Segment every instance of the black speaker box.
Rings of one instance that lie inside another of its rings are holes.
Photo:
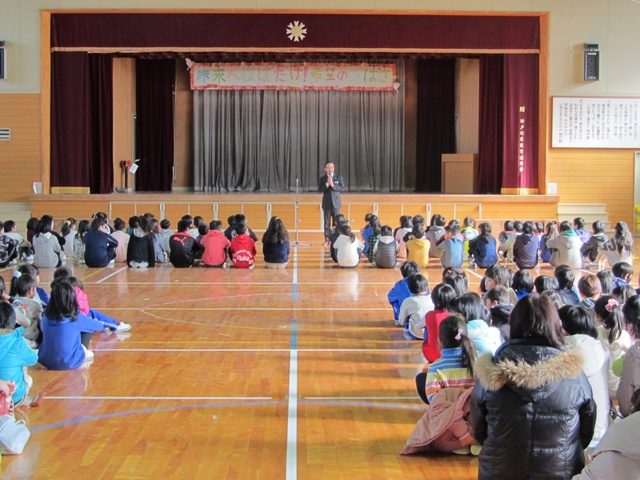
[[[5,77],[6,72],[5,65],[5,54],[4,41],[0,41],[0,79],[4,79]]]
[[[599,81],[599,51],[584,51],[584,81]]]

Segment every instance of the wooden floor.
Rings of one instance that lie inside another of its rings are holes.
[[[318,244],[300,245],[286,270],[266,270],[260,263],[252,270],[159,267],[143,270],[128,269],[122,264],[102,269],[75,268],[75,275],[83,280],[92,307],[133,325],[132,331],[121,334],[99,334],[94,337],[95,360],[88,368],[59,372],[45,370],[38,366],[30,369],[35,382],[33,393],[44,389],[48,396],[40,408],[19,408],[17,415],[26,419],[33,434],[22,456],[2,458],[2,479],[152,479],[163,478],[216,479],[476,479],[477,458],[440,454],[405,457],[398,455],[425,407],[415,393],[414,376],[425,366],[419,342],[406,340],[394,324],[386,293],[401,276],[398,270],[383,270],[362,264],[355,270],[335,268],[324,248]],[[440,281],[441,270],[436,262],[425,271],[432,287]],[[468,270],[472,290],[477,291],[482,271]],[[40,283],[47,289],[53,272],[43,269]],[[0,273],[8,281],[12,273],[6,269]]]

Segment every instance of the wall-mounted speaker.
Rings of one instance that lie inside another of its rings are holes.
[[[599,81],[599,51],[589,51],[585,50],[584,53],[584,81]]]
[[[6,59],[5,54],[5,43],[4,41],[0,41],[0,79],[4,79],[6,74],[6,70],[5,63]]]

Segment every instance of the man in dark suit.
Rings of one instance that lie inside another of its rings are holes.
[[[324,224],[325,246],[329,245],[329,237],[331,226],[335,227],[335,217],[339,214],[341,206],[341,198],[340,193],[344,187],[343,177],[334,173],[335,168],[332,162],[325,163],[325,170],[326,174],[321,177],[319,183],[319,191],[323,192],[322,207],[324,215]]]

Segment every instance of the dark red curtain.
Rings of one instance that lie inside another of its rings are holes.
[[[511,54],[504,57],[504,79],[505,89],[503,110],[504,116],[503,171],[502,188],[515,189],[538,189],[538,134],[539,56],[535,54]]]
[[[503,135],[503,97],[504,93],[503,70],[504,59],[502,55],[482,55],[480,59],[480,90],[479,113],[478,166],[477,193],[484,194],[500,194],[502,179]]]
[[[416,188],[415,192],[441,192],[441,155],[445,153],[455,153],[455,59],[436,60],[425,60],[417,62],[417,81],[418,85],[417,104]]]
[[[136,70],[137,136],[136,141],[138,164],[139,168],[136,174],[136,191],[170,191],[172,183],[172,173],[174,161],[174,147],[173,94],[175,74],[175,59],[146,60],[138,59],[136,63]]]
[[[112,76],[111,57],[107,55],[90,55],[85,52],[58,52],[52,54],[51,123],[51,166],[50,170],[51,186],[89,186],[92,193],[113,193],[112,140],[113,136],[112,119]]]

